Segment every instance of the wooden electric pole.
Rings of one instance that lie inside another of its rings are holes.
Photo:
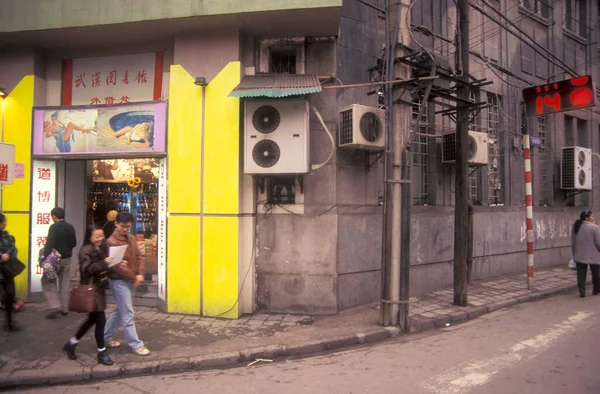
[[[410,127],[411,107],[403,103],[410,102],[409,93],[404,89],[400,95],[395,87],[389,96],[387,105],[393,107],[390,126],[391,130],[391,167],[387,172],[387,177],[385,181],[389,188],[391,198],[386,201],[392,205],[384,211],[389,215],[386,219],[390,225],[391,234],[390,241],[391,246],[389,255],[389,271],[383,267],[389,274],[382,285],[383,293],[381,321],[383,325],[401,326],[405,330],[408,326],[408,301],[402,299],[403,293],[407,299],[408,289],[401,289],[401,282],[406,288],[408,284],[407,278],[401,279],[402,275],[409,274],[401,271],[401,237],[401,208],[403,203],[401,197],[401,184],[408,182],[403,177],[402,164],[405,159],[405,143]],[[387,80],[409,80],[411,73],[411,67],[401,62],[395,62],[395,59],[405,55],[403,47],[410,47],[409,19],[408,12],[410,4],[410,0],[403,0],[391,6],[390,2],[386,2],[386,9],[390,6],[388,17],[395,14],[395,18],[388,18],[394,21],[392,33],[389,42],[391,43],[388,53],[388,68],[390,72]]]
[[[458,56],[462,82],[459,86],[457,93],[459,100],[457,107],[456,152],[455,197],[455,213],[454,224],[455,228],[454,251],[454,305],[461,306],[467,306],[467,283],[468,221],[468,132],[470,107],[467,103],[470,97],[469,78],[469,0],[458,0],[458,9],[460,21],[459,52]]]

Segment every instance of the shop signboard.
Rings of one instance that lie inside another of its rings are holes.
[[[167,102],[161,102],[142,103],[107,106],[38,107],[33,109],[33,156],[61,157],[70,156],[93,157],[121,156],[134,155],[156,156],[165,154],[166,122]]]
[[[63,64],[63,105],[111,105],[135,102],[157,100],[161,99],[164,56],[163,52],[128,55],[71,59],[64,59]]]
[[[159,299],[166,300],[166,235],[167,207],[167,158],[162,158],[159,163],[159,175],[158,228],[157,250],[158,270],[158,281]]]
[[[30,292],[42,292],[41,283],[42,271],[38,263],[39,250],[44,247],[47,239],[48,231],[52,223],[50,212],[55,207],[56,199],[56,163],[53,161],[42,161],[34,160],[33,164],[32,179],[31,227],[30,268]]]
[[[12,184],[14,179],[15,167],[14,169],[15,161],[15,146],[11,144],[0,143],[0,184]]]

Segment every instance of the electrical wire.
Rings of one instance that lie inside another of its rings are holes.
[[[317,109],[312,105],[310,105],[311,109],[313,110],[319,121],[323,127],[329,138],[331,143],[331,150],[328,157],[323,163],[310,166],[313,171],[320,169],[330,161],[335,151],[335,141],[331,132],[325,123],[321,115]]]

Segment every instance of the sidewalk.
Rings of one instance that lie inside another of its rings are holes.
[[[257,314],[236,320],[165,314],[149,308],[137,308],[136,323],[139,335],[152,352],[147,358],[132,354],[125,345],[118,349],[110,349],[109,353],[116,364],[110,367],[97,365],[95,343],[92,330],[82,340],[77,349],[79,357],[77,361],[68,360],[62,351],[62,346],[76,330],[83,316],[74,313],[56,320],[44,319],[43,304],[27,304],[24,310],[15,315],[23,330],[15,333],[0,332],[0,357],[5,363],[0,363],[0,388],[29,385],[52,384],[121,376],[147,374],[159,372],[206,369],[237,365],[246,365],[258,359],[298,356],[360,344],[376,342],[400,335],[398,328],[385,328],[378,325],[380,305],[374,304],[351,309],[334,316],[313,317],[307,316]],[[526,275],[502,277],[469,285],[469,307],[463,308],[452,306],[452,289],[446,289],[410,299],[410,332],[415,333],[475,318],[483,314],[524,302],[531,301],[576,288],[575,272],[561,267],[536,272],[536,292],[526,290]]]

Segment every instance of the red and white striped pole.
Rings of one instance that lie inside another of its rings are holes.
[[[527,286],[529,290],[533,290],[534,274],[534,247],[533,243],[534,239],[533,226],[533,209],[531,165],[530,154],[530,137],[526,130],[523,135],[524,155],[525,179],[525,191],[526,213],[527,248]]]

